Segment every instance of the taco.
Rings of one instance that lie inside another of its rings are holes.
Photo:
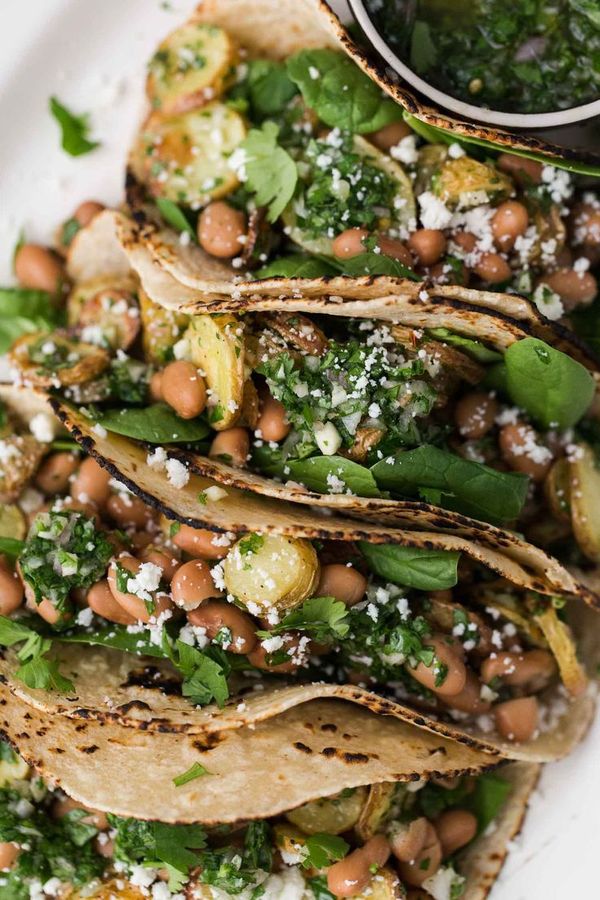
[[[388,782],[346,788],[298,805],[226,821],[214,820],[214,812],[220,808],[220,795],[213,809],[213,818],[189,822],[148,820],[85,804],[65,791],[62,777],[50,780],[37,750],[33,770],[3,742],[0,793],[0,889],[12,897],[29,897],[36,889],[40,896],[91,897],[107,900],[179,896],[209,900],[258,895],[268,898],[372,897],[381,900],[399,900],[417,888],[420,896],[445,900],[459,896],[473,900],[484,898],[500,870],[510,841],[521,827],[529,796],[537,780],[539,766],[515,763],[496,773],[425,778],[407,784]],[[166,790],[171,798],[212,777],[198,761],[194,768],[174,779]],[[56,768],[70,782],[71,772],[59,757]],[[39,728],[41,722],[22,718],[19,728]],[[137,766],[138,796],[147,792]],[[10,710],[11,726],[17,727],[20,711]],[[257,782],[267,773],[258,768]],[[101,778],[95,781],[102,794]]]
[[[13,694],[46,714],[84,721],[114,722],[147,732],[213,736],[268,720],[319,697],[346,700],[372,711],[374,728],[380,715],[457,740],[495,757],[545,761],[565,754],[584,735],[594,708],[585,670],[593,671],[597,650],[594,630],[580,601],[535,592],[536,579],[508,558],[466,539],[433,532],[402,530],[330,517],[317,518],[298,505],[286,513],[280,503],[223,488],[194,476],[180,488],[159,476],[138,444],[122,451],[130,466],[122,466],[121,445],[99,435],[90,424],[82,446],[96,453],[92,437],[99,442],[101,466],[72,443],[40,448],[41,461],[28,481],[22,478],[0,547],[3,553],[0,643],[5,649],[0,674]],[[209,531],[183,515],[175,519],[163,499],[165,489],[194,510],[198,504],[213,508],[222,532]],[[527,588],[519,587],[515,569],[529,579]],[[151,506],[144,501],[147,479],[153,492]],[[10,441],[22,439],[18,424]],[[109,464],[116,447],[117,468]],[[16,401],[27,393],[13,390]]]

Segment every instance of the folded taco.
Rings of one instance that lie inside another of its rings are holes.
[[[289,806],[268,815],[227,821],[163,822],[102,810],[76,800],[62,789],[62,779],[49,781],[43,766],[29,769],[27,763],[2,742],[0,806],[0,890],[10,897],[51,896],[92,897],[104,900],[179,897],[219,900],[260,896],[274,900],[348,897],[399,900],[415,889],[419,896],[444,900],[459,896],[473,900],[485,897],[501,867],[510,841],[520,828],[540,768],[530,764],[513,764],[496,773],[425,778],[407,783],[387,782],[348,788],[294,807]],[[199,762],[193,771],[183,772],[170,786],[171,797],[194,782],[212,779]]]
[[[93,456],[82,456],[77,444],[42,445],[13,423],[14,432],[2,441],[14,467],[26,455],[21,442],[32,439],[37,459],[4,510],[6,530],[0,544],[4,556],[0,644],[6,648],[0,671],[11,691],[40,710],[77,719],[126,723],[145,731],[211,735],[266,720],[309,701],[327,697],[350,701],[379,714],[464,742],[491,755],[544,761],[564,754],[583,736],[594,708],[585,673],[595,665],[595,613],[561,595],[549,597],[508,580],[517,564],[466,539],[433,532],[390,529],[350,520],[285,513],[275,500],[270,511],[261,498],[206,483],[197,476],[176,488],[147,461],[145,450],[133,444],[128,467],[110,467],[111,440],[100,467]],[[217,533],[166,514],[127,489],[156,479],[158,498],[165,486],[191,505],[213,506],[230,527]],[[82,444],[95,453],[92,426]],[[13,390],[17,401],[28,392]]]

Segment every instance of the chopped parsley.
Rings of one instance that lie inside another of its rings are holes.
[[[87,588],[103,577],[114,550],[104,533],[96,529],[94,521],[79,512],[53,510],[37,516],[18,561],[24,578],[33,591],[38,605],[45,597],[60,611],[67,609],[69,593],[76,588]]]

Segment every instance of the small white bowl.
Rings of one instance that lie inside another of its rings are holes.
[[[524,114],[502,112],[470,104],[455,98],[432,86],[421,78],[398,57],[376,29],[365,7],[363,0],[347,0],[356,19],[369,41],[392,69],[410,85],[441,107],[451,111],[467,119],[510,128],[521,128],[532,129],[557,127],[579,122],[600,115],[600,99],[575,107],[550,113]]]

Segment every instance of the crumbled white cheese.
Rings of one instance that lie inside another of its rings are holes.
[[[168,459],[165,464],[165,468],[167,473],[167,478],[170,484],[179,489],[183,488],[188,482],[190,478],[190,474],[186,466],[180,461],[176,459]]]
[[[29,424],[30,430],[33,436],[41,443],[49,443],[53,441],[56,433],[56,420],[48,414],[41,412],[33,417]]]
[[[331,422],[327,423],[315,422],[314,427],[315,441],[322,453],[326,456],[334,455],[342,444],[342,438],[335,426]]]

